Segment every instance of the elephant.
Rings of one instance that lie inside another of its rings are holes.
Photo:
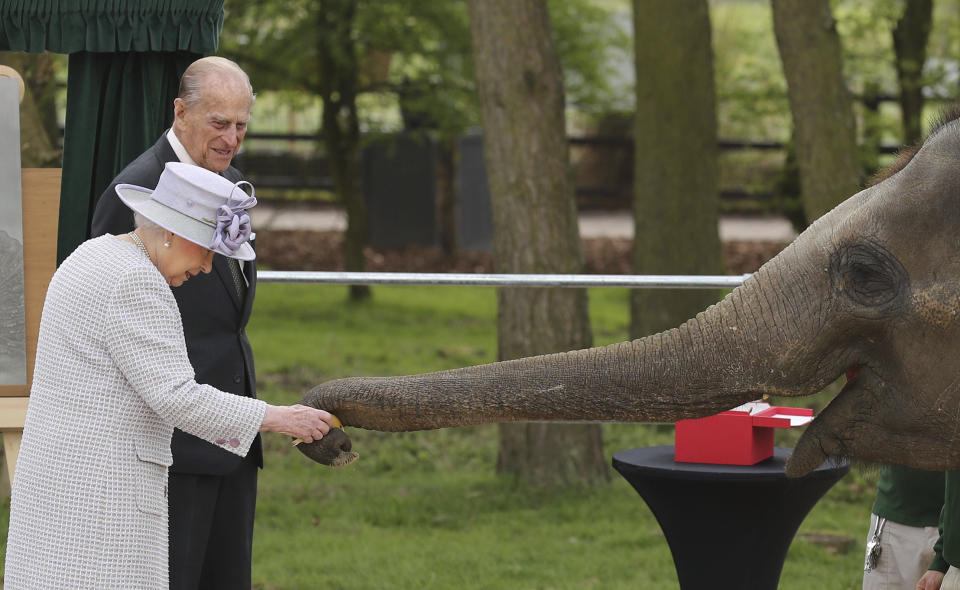
[[[794,241],[724,298],[676,328],[635,340],[581,350],[537,356],[418,375],[344,378],[323,383],[306,392],[301,403],[333,412],[348,426],[385,431],[403,431],[517,421],[598,421],[669,422],[712,415],[765,396],[802,396],[814,394],[845,375],[846,384],[804,431],[785,466],[788,477],[803,477],[832,455],[943,471],[960,467],[960,131],[960,107],[941,114],[929,136],[903,153],[879,178],[811,224]],[[324,439],[297,447],[309,457],[327,465],[344,465],[357,458],[343,430],[333,430]]]

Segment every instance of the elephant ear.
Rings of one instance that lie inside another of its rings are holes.
[[[343,467],[355,461],[359,457],[358,453],[352,451],[352,444],[350,439],[341,428],[331,428],[328,433],[319,440],[309,443],[299,443],[296,448],[311,459],[321,464],[333,467]]]

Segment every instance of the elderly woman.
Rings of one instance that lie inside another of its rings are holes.
[[[239,455],[245,455],[258,431],[272,431],[311,441],[328,433],[332,419],[330,413],[302,406],[276,407],[254,399],[229,394],[196,382],[187,355],[178,308],[170,289],[202,272],[209,273],[214,253],[245,260],[254,258],[247,209],[257,202],[239,186],[198,166],[168,162],[155,190],[119,184],[117,194],[137,214],[137,230],[121,237],[108,235],[86,241],[62,263],[49,284],[42,316],[32,389],[13,489],[4,582],[7,589],[76,588],[168,588],[166,487],[172,429],[179,428]]]

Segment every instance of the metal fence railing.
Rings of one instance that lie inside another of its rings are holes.
[[[420,285],[510,287],[573,287],[577,288],[598,287],[662,288],[734,288],[742,284],[750,275],[604,275],[578,274],[513,274],[358,272],[292,271],[274,271],[262,270],[257,273],[257,282],[278,283],[299,283],[353,285]]]

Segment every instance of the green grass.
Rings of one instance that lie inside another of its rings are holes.
[[[611,469],[609,483],[559,491],[526,485],[495,473],[497,430],[496,425],[411,433],[381,433],[349,429],[360,461],[337,471],[310,462],[278,435],[265,435],[266,468],[261,472],[254,551],[254,587],[259,590],[366,589],[596,589],[679,588],[670,551],[655,519],[635,491]],[[249,333],[255,349],[261,398],[276,404],[294,403],[312,384],[339,376],[416,373],[492,361],[496,356],[496,306],[494,289],[455,287],[375,287],[373,301],[359,305],[346,301],[346,287],[260,284]],[[835,555],[797,535],[788,555],[780,585],[783,590],[860,588],[861,551],[876,478],[856,471],[836,485],[806,519],[800,530],[841,533],[853,541],[845,554]],[[590,291],[591,317],[598,346],[627,338],[628,294],[626,289],[596,289]],[[606,458],[621,449],[672,443],[672,427],[665,425],[604,424]],[[0,527],[5,531],[9,504],[0,513]],[[819,408],[826,396],[811,398]],[[780,437],[777,444],[792,444],[792,439]]]

